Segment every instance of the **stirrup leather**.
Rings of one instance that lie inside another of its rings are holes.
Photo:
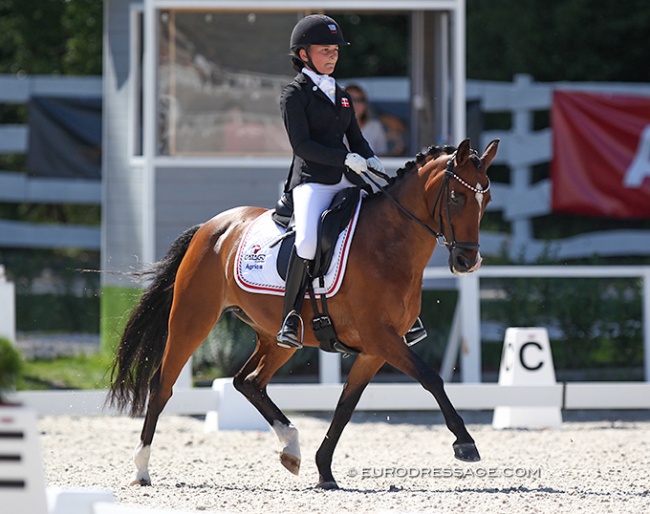
[[[284,320],[279,333],[278,333],[276,338],[278,346],[290,349],[299,349],[303,347],[302,341],[304,336],[304,325],[301,317],[296,310],[292,310],[287,315]],[[294,322],[296,326],[294,327]]]

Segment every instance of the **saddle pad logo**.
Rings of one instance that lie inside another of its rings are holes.
[[[274,222],[271,216],[271,211],[266,211],[250,224],[239,246],[234,265],[235,269],[235,279],[239,287],[246,291],[254,293],[284,295],[284,282],[277,272],[276,263],[280,246],[280,240],[286,232]],[[349,224],[339,235],[330,267],[324,278],[325,282],[324,288],[319,286],[318,281],[314,281],[314,290],[316,294],[324,294],[328,297],[333,296],[339,289],[344,275],[350,246],[358,218],[361,202],[359,202]]]

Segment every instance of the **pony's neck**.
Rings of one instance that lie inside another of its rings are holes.
[[[423,270],[430,260],[437,243],[436,238],[416,221],[412,219],[403,212],[389,199],[383,198],[381,203],[382,211],[378,216],[381,220],[376,222],[384,232],[389,233],[403,245],[403,251],[410,256],[408,260],[415,270]],[[392,186],[388,192],[401,205],[409,212],[432,230],[437,229],[428,209],[425,187],[426,177],[414,170],[409,172]]]

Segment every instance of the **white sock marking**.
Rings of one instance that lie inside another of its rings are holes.
[[[151,452],[151,445],[144,446],[141,441],[136,448],[134,455],[134,461],[136,466],[136,470],[135,479],[139,481],[144,480],[147,482],[150,482],[150,477],[148,471],[148,466],[150,458]]]
[[[299,436],[298,431],[292,424],[286,425],[278,421],[274,421],[272,427],[281,443],[284,445],[282,452],[297,457],[299,460],[301,455],[300,450]]]

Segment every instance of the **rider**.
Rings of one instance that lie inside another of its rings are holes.
[[[331,77],[339,58],[339,46],[350,45],[344,39],[338,23],[330,17],[319,14],[305,16],[295,25],[290,38],[290,55],[294,69],[299,73],[282,92],[280,106],[284,122],[293,151],[293,158],[284,191],[293,195],[295,231],[295,244],[289,260],[284,297],[283,323],[277,337],[278,345],[287,348],[301,348],[301,311],[307,284],[309,262],[315,258],[317,247],[317,235],[319,219],[338,191],[349,187],[365,185],[360,173],[375,170],[384,173],[384,168],[361,133],[349,95]],[[346,136],[349,148],[343,143]]]

